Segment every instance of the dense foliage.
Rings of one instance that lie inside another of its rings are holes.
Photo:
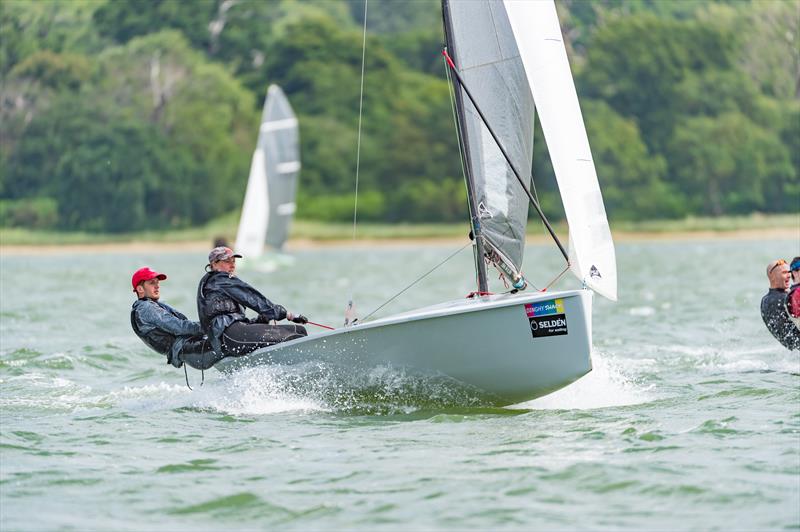
[[[0,221],[3,225],[115,232],[196,225],[240,207],[266,86],[281,84],[300,118],[303,167],[298,202],[300,216],[325,220],[351,220],[355,175],[364,3],[360,0],[112,0],[3,0],[0,4]],[[629,219],[797,211],[800,207],[800,76],[798,3],[794,0],[684,2],[680,0],[563,0],[558,7],[608,212],[613,219]],[[359,192],[359,220],[392,221],[456,221],[465,219],[465,198],[448,88],[439,54],[442,38],[438,1],[369,0]],[[546,212],[558,218],[561,208],[540,130],[534,150],[536,186]]]

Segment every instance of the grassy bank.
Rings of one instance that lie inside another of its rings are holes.
[[[111,234],[45,231],[16,228],[0,228],[0,246],[31,246],[117,244],[140,242],[178,243],[201,242],[211,242],[214,237],[223,236],[232,242],[235,238],[238,217],[234,213],[201,227],[178,230]],[[750,232],[800,231],[800,215],[767,215],[755,214],[750,216],[706,218],[692,217],[680,220],[657,220],[634,222],[611,222],[613,234],[620,236],[681,233],[729,233],[745,231]],[[356,235],[357,239],[417,239],[456,238],[464,236],[469,228],[465,222],[456,224],[358,224]],[[304,220],[296,220],[292,225],[291,240],[332,241],[352,239],[353,226],[349,223],[334,223]],[[529,227],[529,234],[534,236],[543,235],[543,229],[539,223],[532,223]],[[566,224],[556,224],[556,230],[564,236],[567,231]]]

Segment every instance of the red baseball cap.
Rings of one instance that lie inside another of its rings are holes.
[[[136,288],[141,282],[149,280],[156,278],[163,281],[167,279],[167,276],[165,274],[156,272],[152,270],[148,267],[144,267],[139,269],[133,274],[131,282],[132,282],[133,291],[136,292]]]

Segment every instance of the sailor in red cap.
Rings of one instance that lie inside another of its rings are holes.
[[[130,317],[133,330],[143,342],[158,353],[166,355],[167,362],[180,369],[184,362],[197,369],[207,369],[223,357],[214,352],[208,339],[203,333],[199,323],[188,319],[185,315],[160,300],[160,282],[168,279],[165,274],[154,271],[147,266],[135,271],[131,279],[132,287],[138,298],[133,304]]]

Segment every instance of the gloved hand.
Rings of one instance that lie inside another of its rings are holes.
[[[287,319],[297,324],[304,324],[308,323],[308,318],[300,314],[296,315],[292,314],[289,315],[291,316],[287,316]]]
[[[262,314],[259,314],[255,319],[251,319],[250,322],[253,323],[259,323],[268,324],[272,322],[273,320]]]

